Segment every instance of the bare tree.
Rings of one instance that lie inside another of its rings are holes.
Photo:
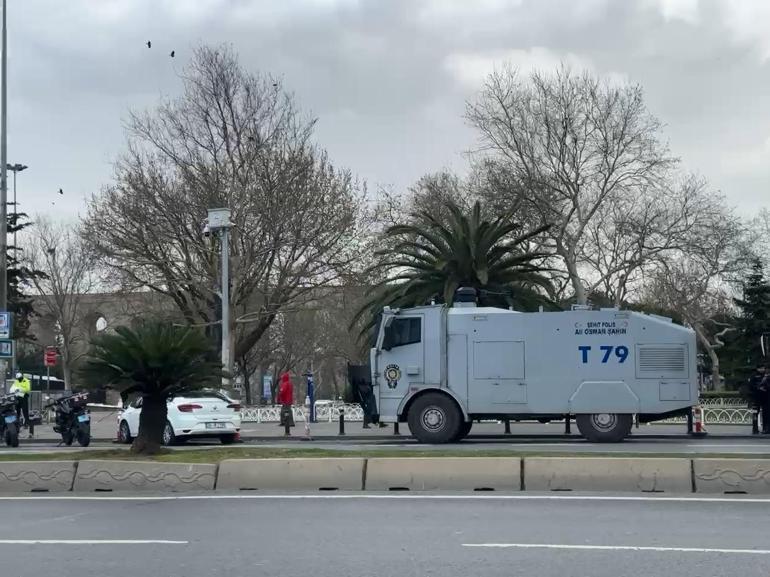
[[[603,204],[596,213],[597,217],[586,226],[587,239],[582,256],[583,277],[588,283],[589,293],[600,292],[618,306],[630,299],[641,286],[645,272],[669,259],[698,250],[704,236],[725,217],[726,211],[723,198],[707,189],[707,183],[701,178],[689,176],[669,186],[660,187],[640,195],[625,194]]]
[[[202,224],[210,207],[230,207],[233,221],[231,296],[233,326],[240,320],[250,321],[234,334],[234,359],[245,357],[284,307],[308,297],[316,287],[336,283],[341,272],[358,257],[359,214],[364,194],[348,171],[335,169],[323,152],[310,143],[315,121],[304,117],[276,79],[247,73],[229,48],[200,47],[183,76],[184,92],[178,99],[162,103],[153,113],[132,114],[127,122],[128,150],[116,166],[116,183],[91,200],[84,233],[109,270],[113,271],[125,286],[147,288],[170,297],[189,324],[217,325],[222,307],[216,290],[218,275],[218,246],[203,239]]]
[[[552,248],[561,260],[575,298],[580,303],[586,303],[588,283],[582,270],[586,254],[591,254],[591,228],[601,217],[601,212],[608,204],[643,195],[657,188],[676,162],[658,136],[661,123],[646,110],[640,86],[616,86],[585,73],[578,75],[563,67],[553,76],[536,72],[523,79],[512,67],[505,67],[490,75],[478,99],[468,104],[466,118],[480,133],[480,151],[490,157],[498,173],[498,179],[509,184],[498,192],[512,205],[524,207],[524,214],[536,216],[537,224],[554,224],[549,232]]]
[[[27,252],[28,267],[44,272],[45,276],[33,276],[32,280],[41,305],[38,312],[51,317],[55,322],[65,384],[65,388],[71,389],[73,371],[78,361],[87,351],[86,343],[89,333],[82,305],[85,295],[94,291],[99,286],[94,267],[94,257],[76,228],[62,223],[57,224],[45,219],[38,219],[29,236],[29,248]]]
[[[720,362],[718,351],[724,344],[724,337],[735,328],[730,321],[732,309],[731,284],[744,273],[750,262],[750,253],[746,247],[745,227],[739,218],[722,204],[720,212],[715,211],[708,227],[691,231],[692,236],[686,250],[679,251],[676,255],[658,262],[645,289],[645,300],[658,306],[678,311],[685,323],[695,331],[699,344],[711,360],[714,387],[721,388]]]

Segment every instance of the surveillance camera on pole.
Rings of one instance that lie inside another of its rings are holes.
[[[222,306],[222,315],[221,324],[222,328],[221,361],[225,375],[222,380],[223,387],[228,387],[231,370],[230,331],[229,262],[229,231],[233,225],[230,221],[231,212],[229,208],[208,209],[208,217],[204,224],[203,231],[204,236],[220,234],[221,240],[221,281],[220,294]]]

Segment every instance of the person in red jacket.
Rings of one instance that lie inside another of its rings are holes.
[[[284,427],[286,436],[290,436],[290,427],[295,426],[292,407],[294,399],[293,387],[289,373],[285,372],[280,376],[278,393],[277,397],[277,401],[281,406],[281,423]]]

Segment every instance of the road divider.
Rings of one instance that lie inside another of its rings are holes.
[[[692,492],[691,463],[689,459],[663,458],[573,458],[538,457],[524,459],[524,489],[535,491],[618,491],[641,492],[668,492],[685,493]]]
[[[699,493],[770,494],[770,460],[756,459],[722,459],[703,458],[692,460],[695,491]]]
[[[159,492],[256,491],[280,492],[307,491],[493,491],[502,492],[537,491],[561,492],[565,491],[663,493],[770,494],[770,459],[657,458],[569,457],[437,457],[415,458],[330,458],[230,459],[216,465],[114,460],[0,462],[0,493],[133,491]]]
[[[521,490],[521,459],[513,457],[489,458],[481,457],[440,458],[369,458],[367,463],[365,485],[366,490],[379,491],[413,490],[420,491],[443,490],[482,491],[488,490],[515,491]]]
[[[136,461],[110,460],[85,460],[78,463],[73,490],[77,492],[102,491],[202,491],[213,490],[215,485],[217,466],[213,464],[190,464]]]
[[[269,490],[273,491],[310,490],[362,490],[364,481],[365,467],[365,458],[298,458],[296,459],[241,459],[225,460],[220,463],[216,488],[222,490]]]
[[[72,490],[76,466],[75,461],[54,461],[44,462],[24,461],[10,462],[0,462],[0,492],[59,492]]]

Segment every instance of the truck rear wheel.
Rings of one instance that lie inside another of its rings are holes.
[[[411,433],[420,443],[441,444],[454,441],[461,432],[461,425],[463,424],[462,415],[456,404],[448,396],[438,393],[428,393],[415,400],[408,412],[407,419]]]
[[[630,433],[632,426],[632,417],[630,414],[596,413],[598,414],[580,414],[576,415],[576,420],[577,426],[582,436],[591,442],[604,443],[620,442]]]

